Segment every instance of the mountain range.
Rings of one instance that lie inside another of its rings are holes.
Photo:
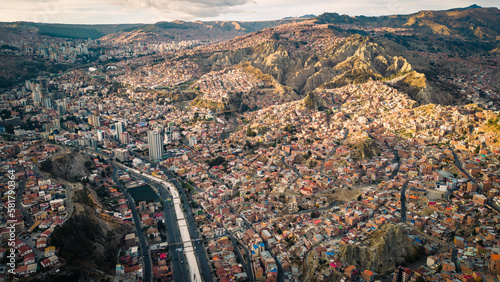
[[[376,27],[411,28],[414,33],[425,34],[435,34],[472,39],[500,40],[500,10],[496,8],[483,8],[476,5],[464,8],[459,8],[443,11],[422,11],[407,15],[396,15],[373,17],[340,15],[336,13],[325,13],[319,16],[309,15],[298,17],[288,17],[278,20],[249,22],[235,21],[210,21],[204,22],[200,21],[188,22],[182,21],[160,22],[152,24],[100,24],[92,25],[36,23],[30,22],[6,22],[0,23],[0,29],[3,33],[14,32],[18,33],[27,31],[41,35],[56,37],[73,38],[113,40],[123,40],[127,43],[137,41],[167,41],[192,39],[201,40],[224,40],[249,33],[287,23],[312,20],[317,23],[357,25],[359,27]]]

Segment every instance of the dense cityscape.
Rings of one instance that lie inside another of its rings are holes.
[[[496,49],[463,55],[453,51],[418,48],[394,55],[399,49],[387,43],[388,38],[412,38],[417,28],[336,22],[323,15],[317,20],[306,18],[223,40],[140,41],[117,44],[108,39],[76,39],[36,35],[0,36],[1,61],[37,62],[39,71],[28,77],[20,74],[0,88],[0,190],[3,202],[0,215],[0,279],[28,281],[471,281],[498,281],[500,274],[500,193],[499,34],[494,40]],[[5,81],[18,70],[0,70]],[[422,71],[423,58],[434,68]],[[493,8],[495,20],[499,20],[498,8]],[[451,40],[466,40],[458,35]]]

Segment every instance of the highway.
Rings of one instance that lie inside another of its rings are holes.
[[[165,224],[167,227],[167,240],[169,245],[169,249],[171,258],[171,262],[173,270],[173,281],[183,281],[187,278],[188,272],[185,261],[184,252],[181,244],[175,244],[181,240],[179,227],[177,224],[175,213],[173,206],[173,202],[167,200],[172,197],[164,187],[160,183],[153,182],[152,185],[156,187],[162,200],[164,209],[165,219]]]
[[[188,230],[192,240],[200,239],[201,237],[198,230],[190,207],[188,198],[184,190],[179,182],[171,175],[169,171],[165,170],[166,174],[175,186],[179,192],[183,204],[183,208],[186,210],[185,214],[187,225]],[[200,270],[204,281],[208,282],[212,282],[213,280],[207,254],[205,249],[201,240],[197,241],[193,241],[195,248],[195,253],[197,257],[200,266],[201,266]]]
[[[170,238],[174,238],[174,242],[169,240],[169,243],[176,244],[173,247],[175,254],[171,253],[173,259],[175,264],[175,259],[180,260],[184,267],[174,266],[179,269],[173,271],[178,273],[181,276],[174,281],[213,281],[210,271],[207,257],[201,241],[192,241],[200,238],[197,229],[187,198],[182,187],[175,187],[180,185],[174,178],[173,181],[176,185],[158,178],[146,174],[139,171],[114,162],[115,165],[127,170],[128,173],[132,173],[155,182],[154,186],[158,191],[164,202],[164,206],[169,215],[175,215],[176,221],[172,216],[166,217],[166,224],[172,227],[168,227],[168,234]],[[167,194],[172,197],[172,201],[167,201]],[[183,242],[182,247],[177,242]],[[178,227],[176,232],[175,224]],[[173,177],[169,173],[168,177]]]
[[[141,228],[140,221],[136,207],[135,203],[124,187],[120,182],[117,177],[117,167],[113,164],[113,179],[116,184],[124,194],[126,197],[132,212],[134,222],[139,240],[141,250],[141,254],[143,259],[143,280],[148,282],[152,281],[152,265],[151,258],[149,250],[146,239]]]
[[[168,227],[167,233],[169,245],[174,244],[170,248],[174,270],[174,281],[204,281],[211,282],[213,281],[207,255],[204,247],[202,241],[192,241],[200,238],[189,203],[183,189],[174,177],[166,170],[166,174],[173,182],[175,186],[170,183],[121,164],[117,162],[112,162],[114,168],[118,167],[137,177],[144,179],[152,180],[154,188],[157,190],[164,203],[165,215],[165,222]],[[96,151],[91,151],[92,154],[99,155],[109,158],[108,156]],[[169,195],[173,201],[166,201]],[[183,241],[183,249],[178,243]],[[115,182],[119,183],[113,174]],[[186,210],[185,215],[182,209]],[[179,189],[181,193],[179,198]],[[135,208],[131,209],[136,212]],[[183,208],[180,207],[183,203]],[[172,217],[175,216],[177,220]],[[200,268],[202,272],[200,275]]]

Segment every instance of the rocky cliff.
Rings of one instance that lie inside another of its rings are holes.
[[[379,155],[381,151],[379,146],[375,140],[371,139],[366,139],[362,141],[351,146],[351,156],[353,159],[360,160],[365,160],[370,159],[375,156]]]
[[[209,70],[215,70],[228,65],[243,63],[248,66],[258,69],[264,74],[269,75],[278,83],[282,85],[291,92],[295,92],[303,95],[320,87],[335,88],[351,83],[364,83],[370,79],[377,80],[382,80],[412,71],[412,66],[391,47],[382,46],[373,38],[356,35],[348,38],[337,44],[327,46],[323,49],[312,52],[305,52],[301,50],[307,47],[304,42],[295,42],[270,36],[270,38],[251,48],[239,49],[235,51],[218,52],[208,57],[197,56],[194,58],[197,64]],[[311,34],[311,40],[316,39],[316,34]],[[329,30],[322,33],[335,33]]]
[[[68,181],[79,181],[82,177],[90,175],[92,169],[95,169],[94,163],[92,158],[88,155],[84,155],[76,151],[71,152],[57,157],[52,160],[47,170],[55,178],[60,178],[64,179]]]
[[[361,269],[368,269],[377,273],[382,274],[390,272],[398,265],[405,261],[405,257],[415,254],[417,251],[404,233],[401,225],[386,224],[369,236],[361,246],[351,245],[341,245],[340,252],[340,260],[345,264],[350,265],[352,264]]]

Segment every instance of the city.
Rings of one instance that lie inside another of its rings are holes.
[[[0,72],[0,157],[2,205],[0,209],[0,278],[10,281],[214,281],[499,281],[500,269],[500,143],[498,27],[484,27],[480,37],[457,28],[452,35],[430,31],[410,22],[420,19],[435,20],[425,10],[388,24],[336,14],[291,19],[254,31],[209,29],[216,35],[185,36],[194,23],[181,22],[169,27],[190,40],[136,39],[118,44],[115,38],[144,27],[131,27],[97,38],[63,38],[0,25],[0,63],[18,60],[20,66]],[[472,7],[433,12],[443,17],[467,11],[500,20],[499,8]],[[458,40],[464,45],[460,52],[454,48]]]

